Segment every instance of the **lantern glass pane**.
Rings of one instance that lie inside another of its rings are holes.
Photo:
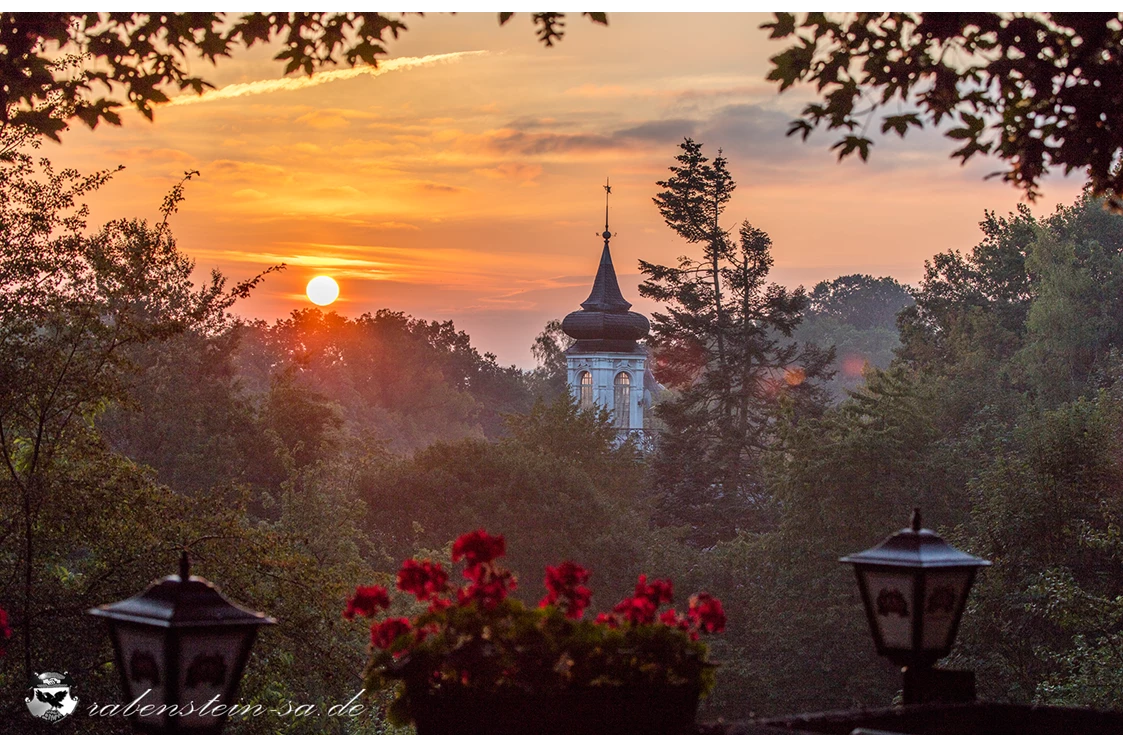
[[[224,715],[214,715],[212,711],[216,705],[231,706],[223,702],[229,686],[239,674],[235,672],[245,639],[252,633],[252,629],[240,627],[233,630],[201,630],[182,633],[180,640],[180,665],[179,669],[181,704],[194,703],[195,711],[180,716],[179,727],[197,729],[216,725]],[[199,713],[203,707],[217,696],[206,714]]]
[[[913,602],[914,594],[913,575],[909,572],[890,572],[869,570],[865,572],[867,588],[873,610],[873,618],[878,628],[883,646],[887,648],[911,650],[913,645]]]
[[[162,725],[165,719],[159,712],[159,707],[165,704],[166,684],[166,669],[164,660],[166,629],[117,623],[116,628],[121,657],[120,666],[124,668],[128,691],[127,695],[128,703],[136,702],[136,718],[139,723],[147,725]],[[155,709],[142,709],[151,704]]]
[[[931,571],[927,573],[925,585],[925,599],[923,609],[923,637],[922,648],[928,650],[941,650],[949,648],[954,624],[964,604],[971,572],[969,569],[953,569],[945,571]]]

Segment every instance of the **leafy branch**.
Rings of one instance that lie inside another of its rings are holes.
[[[1041,180],[1055,167],[1067,173],[1086,169],[1095,195],[1107,196],[1111,207],[1123,210],[1123,175],[1117,165],[1123,149],[1123,129],[1118,124],[1118,103],[1123,93],[1123,17],[1118,13],[995,14],[991,13],[902,13],[802,14],[776,13],[772,22],[761,25],[773,39],[790,39],[791,46],[771,58],[772,68],[768,76],[783,92],[798,83],[814,84],[819,100],[808,104],[787,131],[804,139],[818,128],[845,133],[832,147],[841,159],[855,154],[867,161],[873,141],[864,135],[862,118],[895,103],[898,113],[881,115],[881,134],[894,132],[903,138],[909,130],[952,122],[944,136],[962,144],[949,155],[964,163],[977,156],[993,155],[1007,166],[993,174],[1023,190],[1030,201],[1038,197]]]

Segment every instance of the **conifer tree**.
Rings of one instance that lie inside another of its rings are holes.
[[[642,295],[666,305],[666,313],[653,313],[652,339],[656,378],[675,392],[655,408],[664,428],[653,467],[664,522],[693,526],[693,541],[703,544],[767,522],[759,472],[760,459],[771,442],[771,429],[784,403],[790,403],[798,414],[820,409],[824,396],[816,381],[829,378],[833,353],[789,340],[808,303],[803,287],[790,291],[766,279],[772,264],[770,237],[763,231],[744,221],[735,240],[721,222],[735,184],[720,153],[712,162],[702,152],[700,143],[685,139],[669,180],[657,183],[665,190],[653,198],[668,226],[689,243],[702,245],[702,258],[681,257],[677,268],[640,261],[646,279],[639,289]]]

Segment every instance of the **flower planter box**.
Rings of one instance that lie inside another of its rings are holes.
[[[478,530],[460,537],[452,546],[452,562],[465,561],[463,575],[471,584],[455,589],[442,566],[429,559],[404,561],[398,575],[398,587],[429,607],[412,618],[393,616],[371,623],[371,654],[363,680],[369,694],[395,686],[396,694],[386,710],[389,721],[398,726],[414,725],[421,734],[668,734],[693,732],[699,698],[712,687],[716,667],[699,635],[723,631],[726,619],[720,601],[704,591],[689,597],[686,612],[658,609],[673,602],[672,582],[639,575],[634,594],[591,621],[582,619],[591,597],[588,571],[570,560],[546,569],[546,595],[535,609],[508,595],[517,583],[512,573],[495,561],[505,553],[505,539]],[[392,606],[387,589],[376,585],[358,586],[343,613],[344,618],[373,617]]]
[[[700,691],[697,686],[653,686],[649,687],[592,687],[545,695],[520,693],[500,694],[484,694],[460,692],[410,698],[410,708],[418,734],[679,734],[693,732]]]

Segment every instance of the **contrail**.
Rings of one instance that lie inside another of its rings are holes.
[[[487,54],[485,50],[476,50],[414,57],[396,58],[380,62],[377,68],[372,66],[357,67],[344,70],[318,72],[310,76],[262,80],[228,85],[219,89],[207,91],[201,95],[187,94],[174,97],[166,106],[196,104],[262,94],[299,90],[341,80],[350,79],[365,75],[372,76],[444,62],[450,62],[468,56]]]

